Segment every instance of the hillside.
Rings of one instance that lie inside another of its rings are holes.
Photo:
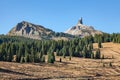
[[[74,26],[65,31],[65,33],[66,33],[77,36],[83,37],[92,35],[93,36],[96,34],[102,34],[103,32],[93,29],[95,28],[91,26],[87,26],[83,24],[83,22],[82,17],[79,21],[78,19],[78,24],[77,22],[76,26]]]
[[[41,25],[34,24],[26,21],[23,21],[19,23],[9,31],[7,35],[12,36],[19,36],[35,39],[39,39],[39,40],[43,39],[47,39],[60,40],[60,39],[67,40],[71,39],[75,37],[79,37],[82,38],[80,37],[84,38],[83,37],[92,35],[93,36],[96,34],[103,34],[103,32],[93,29],[95,28],[91,26],[87,26],[83,24],[82,18],[81,18],[76,25],[77,26],[72,26],[74,27],[70,28],[63,33],[64,32],[56,32]]]
[[[109,42],[111,43],[104,43],[102,44],[103,48],[100,49],[102,55],[103,54],[106,59],[100,60],[102,59],[88,59],[82,58],[72,57],[72,59],[70,62],[68,57],[64,58],[62,58],[62,62],[60,64],[59,59],[61,57],[56,56],[56,60],[54,64],[48,64],[30,63],[26,63],[20,64],[22,63],[6,62],[0,62],[0,79],[32,79],[30,78],[37,79],[54,79],[56,78],[58,80],[62,79],[66,79],[75,80],[82,79],[84,80],[89,79],[94,80],[92,79],[99,80],[119,80],[120,78],[120,55],[119,51],[120,47],[120,44]],[[97,47],[97,43],[94,43],[94,49],[98,48]],[[112,67],[109,66],[109,63],[112,62]],[[105,66],[102,65],[105,64]],[[112,58],[113,57],[115,58]]]
[[[18,23],[15,27],[8,32],[8,35],[13,36],[22,36],[35,39],[40,39],[43,37],[41,36],[46,36],[50,34],[55,33],[53,31],[44,27],[40,25],[36,25],[25,21],[21,21],[23,22]]]
[[[68,39],[74,37],[73,35],[72,37],[72,35],[60,32],[54,32],[53,30],[46,28],[43,26],[34,24],[26,21],[23,21],[19,23],[9,31],[7,35],[12,36],[19,36],[35,39],[40,39],[38,40],[45,39],[55,39],[56,41],[57,37],[59,40],[62,36],[63,39]]]

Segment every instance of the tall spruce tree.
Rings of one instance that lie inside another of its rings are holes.
[[[49,51],[47,55],[48,55],[48,61],[46,62],[50,63],[54,63],[55,59],[55,56],[53,50],[52,49],[50,50]]]
[[[96,59],[100,59],[101,57],[100,49],[97,49],[95,56]]]
[[[98,48],[102,48],[102,44],[100,40],[98,43]]]

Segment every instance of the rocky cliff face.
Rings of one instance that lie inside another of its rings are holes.
[[[9,31],[7,35],[12,36],[21,36],[29,38],[38,39],[57,39],[58,37],[61,38],[61,37],[64,38],[71,39],[76,36],[83,37],[91,35],[95,36],[93,35],[98,34],[102,34],[102,32],[94,29],[92,26],[89,26],[83,25],[82,17],[78,22],[76,26],[74,26],[66,31],[64,32],[66,33],[55,33],[55,32],[40,25],[36,25],[25,21],[23,21],[19,23]]]
[[[89,26],[83,25],[82,17],[78,22],[76,26],[74,26],[66,31],[64,32],[72,35],[74,35],[78,36],[83,37],[91,35],[94,36],[96,34],[102,34],[102,32],[94,29],[92,26]]]
[[[43,36],[49,36],[47,35],[51,34],[55,32],[51,30],[44,27],[40,25],[36,25],[25,21],[21,21],[23,22],[18,23],[13,29],[9,31],[8,35],[13,36],[21,36],[35,39],[42,39]]]

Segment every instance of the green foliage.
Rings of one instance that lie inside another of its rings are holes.
[[[37,52],[34,57],[34,61],[35,63],[39,63],[40,61],[40,53]]]
[[[57,48],[56,53],[57,54],[55,55],[60,56],[59,54],[59,50]]]
[[[86,46],[83,48],[83,49],[82,53],[84,58],[90,58],[91,57],[90,54],[91,56],[91,51],[88,50]]]
[[[74,51],[72,47],[70,47],[69,50],[69,56],[74,56]]]
[[[8,57],[7,55],[8,60],[6,61],[12,62],[13,58],[13,54],[11,48],[9,48],[7,53]]]
[[[102,48],[102,44],[100,40],[98,43],[98,48]]]
[[[48,53],[48,63],[54,63],[55,59],[54,53]]]
[[[94,55],[93,50],[93,43],[98,43],[98,47],[101,48],[103,42],[108,42],[113,41],[115,43],[120,43],[120,33],[116,33],[110,34],[104,33],[104,34],[92,36],[90,36],[83,38],[79,38],[77,37],[73,39],[67,41],[61,40],[56,41],[52,40],[35,40],[27,38],[14,36],[10,36],[0,35],[0,61],[9,61],[9,62],[13,61],[13,56],[16,56],[16,62],[33,62],[37,63],[41,62],[45,62],[45,55],[49,56],[48,57],[48,62],[50,63],[54,63],[55,59],[54,51],[55,53],[56,51],[56,55],[59,56],[63,56],[65,58],[67,55],[69,58],[74,57],[81,57],[95,59],[99,59],[101,58],[101,56],[99,48]],[[66,36],[66,34],[61,33],[57,33],[56,36]],[[48,52],[49,54],[46,53]]]
[[[91,59],[94,59],[94,53],[92,51],[91,55]]]
[[[41,59],[41,62],[45,62],[45,56],[43,55]]]
[[[66,48],[67,47],[63,47],[62,51],[63,55],[63,58],[66,58],[66,51],[67,53]]]
[[[24,57],[21,57],[20,63],[25,63],[26,62]]]
[[[93,48],[93,43],[90,43],[88,46],[89,50],[92,50]]]
[[[88,57],[87,56],[86,53],[87,55],[87,50],[86,45],[83,49],[82,53],[84,58]]]
[[[97,49],[95,56],[95,59],[100,59],[101,57],[100,49]]]

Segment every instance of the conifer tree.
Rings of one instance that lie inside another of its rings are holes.
[[[59,53],[59,49],[56,50],[56,55],[59,56],[60,56]]]
[[[44,64],[45,60],[45,56],[43,55],[41,59],[41,63],[42,61]]]
[[[85,45],[82,52],[84,58],[87,58],[87,49]]]
[[[36,53],[35,54],[34,61],[35,63],[39,63],[40,61],[40,53],[38,52]]]
[[[22,55],[20,62],[21,63],[25,63],[25,59]]]
[[[30,62],[35,62],[35,51],[32,45],[31,49],[30,60]]]
[[[55,59],[55,55],[54,57],[53,53],[48,53],[48,63],[54,63]]]
[[[74,52],[71,46],[69,49],[69,56],[71,56],[71,58],[74,54]]]
[[[67,58],[66,57],[67,50],[66,52],[66,47],[64,46],[62,50],[63,56],[63,58]]]
[[[13,54],[11,50],[11,48],[9,48],[8,51],[7,55],[8,53],[8,61],[11,62],[12,62],[13,58]]]
[[[95,58],[98,59],[102,58],[101,57],[100,49],[99,48],[96,52]]]
[[[60,62],[62,62],[62,58],[60,58]]]
[[[98,48],[102,48],[102,44],[100,40],[98,43]]]
[[[91,55],[91,59],[94,59],[94,53],[92,51]]]

